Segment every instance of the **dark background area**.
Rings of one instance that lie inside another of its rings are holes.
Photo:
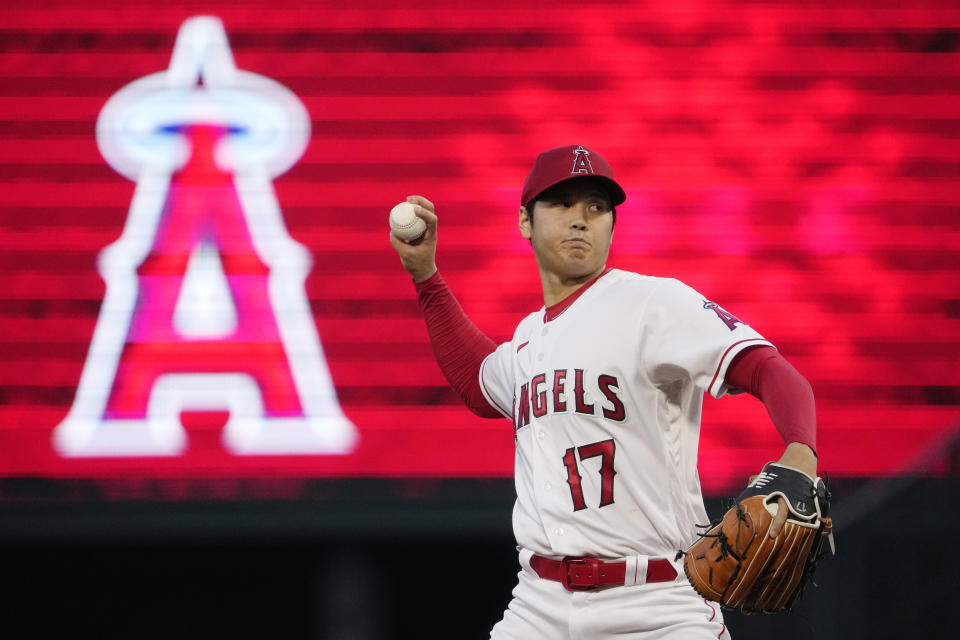
[[[103,637],[256,637],[324,639],[485,638],[508,602],[518,568],[509,522],[513,488],[508,481],[430,481],[431,494],[398,501],[388,483],[355,481],[360,501],[348,498],[351,483],[342,481],[332,498],[283,502],[129,502],[70,505],[48,500],[7,501],[0,512],[4,580],[7,586],[4,628],[20,628],[36,638],[80,633]],[[905,477],[880,480],[836,479],[833,483],[838,555],[822,561],[812,586],[792,613],[772,616],[725,614],[734,638],[949,638],[956,632],[949,611],[960,566],[951,550],[960,519],[956,504],[960,482],[955,474],[944,477]],[[721,512],[721,499],[707,501],[711,517]]]

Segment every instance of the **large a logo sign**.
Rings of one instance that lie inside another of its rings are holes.
[[[309,117],[303,105],[288,89],[265,77],[236,69],[221,21],[211,17],[194,17],[181,26],[168,70],[134,81],[114,95],[102,109],[96,128],[99,150],[114,169],[137,183],[122,237],[101,252],[97,266],[108,287],[70,414],[54,431],[55,449],[67,456],[168,456],[181,454],[189,444],[179,416],[182,411],[226,410],[230,413],[221,438],[226,449],[237,454],[341,454],[351,451],[357,438],[354,426],[342,415],[305,293],[304,281],[312,265],[308,251],[288,236],[271,181],[298,161],[309,141]]]

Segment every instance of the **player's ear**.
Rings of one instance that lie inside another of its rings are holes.
[[[520,206],[519,213],[518,225],[521,235],[525,239],[531,239],[531,221],[526,207]]]

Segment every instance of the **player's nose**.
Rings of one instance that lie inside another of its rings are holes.
[[[570,222],[571,226],[581,229],[585,229],[587,225],[588,213],[589,204],[581,201],[574,204],[570,209]]]

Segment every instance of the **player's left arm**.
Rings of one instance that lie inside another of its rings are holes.
[[[774,425],[778,429],[786,444],[786,448],[778,463],[802,471],[814,480],[817,476],[816,433],[816,418],[814,397],[811,385],[775,348],[762,346],[747,349],[738,354],[729,367],[725,376],[725,384],[754,395],[764,403]],[[775,537],[781,530],[786,520],[788,511],[785,503],[781,497],[778,513],[770,529],[770,537]]]

